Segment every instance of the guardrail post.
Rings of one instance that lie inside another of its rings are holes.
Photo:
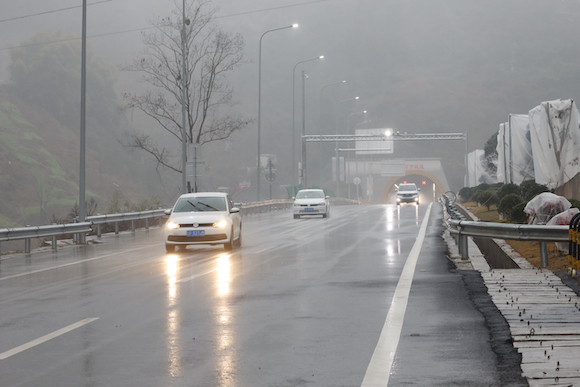
[[[547,244],[545,241],[541,241],[539,242],[540,246],[541,263],[541,267],[543,268],[548,266],[548,257]]]
[[[458,234],[459,242],[458,246],[460,255],[462,260],[468,260],[469,258],[468,245],[468,236],[460,234]]]
[[[101,238],[101,224],[99,224],[101,223],[97,224],[97,237],[100,238]]]
[[[119,234],[119,223],[117,222],[115,222],[115,233],[116,235]]]
[[[145,229],[148,230],[149,228],[149,218],[146,218],[145,221]]]
[[[135,220],[131,220],[131,229],[134,234],[135,231]]]
[[[52,250],[57,250],[57,240],[55,235],[53,235],[52,238]]]
[[[31,251],[31,243],[30,238],[26,238],[25,241],[25,253],[29,254]]]

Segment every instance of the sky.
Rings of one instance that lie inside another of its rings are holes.
[[[222,29],[244,36],[247,62],[229,78],[238,102],[237,111],[250,117],[256,117],[258,98],[258,58],[260,37],[267,31],[297,23],[299,28],[266,33],[262,41],[262,153],[278,154],[287,162],[292,133],[302,129],[300,72],[307,74],[304,93],[306,133],[350,132],[356,127],[390,127],[403,132],[470,132],[469,150],[481,149],[510,113],[525,113],[544,100],[574,97],[580,81],[576,63],[579,57],[569,49],[577,47],[577,22],[580,6],[577,0],[491,0],[487,1],[463,0],[214,0],[212,4],[218,8],[215,21]],[[87,30],[89,47],[105,61],[118,69],[137,57],[141,48],[141,34],[151,31],[150,22],[176,11],[176,3],[170,0],[88,0]],[[23,0],[15,2],[4,0],[0,21],[0,83],[8,82],[9,45],[17,45],[38,31],[54,30],[81,35],[81,0]],[[243,162],[251,164],[256,140],[256,122],[241,135],[234,136],[230,141],[243,150]],[[132,91],[140,87],[133,75],[118,71],[118,93]],[[462,144],[458,153],[452,163],[461,164]],[[453,175],[454,185],[461,185],[461,178]],[[345,79],[348,83],[326,87]],[[310,60],[320,55],[326,56],[323,60]],[[356,96],[360,98],[355,102],[346,102]]]

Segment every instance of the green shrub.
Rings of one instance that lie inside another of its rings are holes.
[[[571,203],[572,207],[579,208],[580,210],[580,200],[574,199],[569,199],[567,200]]]
[[[506,183],[508,184],[504,184],[499,188],[498,193],[498,197],[500,204],[502,200],[502,199],[506,197],[507,195],[512,194],[516,194],[521,197],[521,190],[519,186],[515,184],[511,183]]]
[[[496,204],[497,204],[497,197],[496,192],[492,189],[488,189],[486,190],[477,192],[473,197],[473,201],[474,199],[478,204],[485,205],[488,211],[490,210],[491,205]]]
[[[550,192],[547,186],[536,183],[534,180],[528,180],[523,182],[520,186],[521,194],[525,201],[529,201],[537,195],[543,192]]]
[[[502,197],[504,198],[500,200],[498,208],[498,213],[499,213],[507,217],[512,208],[513,208],[518,204],[522,202],[523,202],[523,198],[519,195],[515,193],[510,193]]]
[[[507,217],[510,222],[519,223],[526,223],[528,218],[528,216],[524,211],[524,209],[527,203],[526,201],[523,201],[517,204],[508,212]]]

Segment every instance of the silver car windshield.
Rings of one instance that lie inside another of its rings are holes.
[[[173,212],[193,212],[216,211],[226,211],[227,208],[225,198],[221,197],[191,197],[189,198],[183,198],[179,200],[175,207]]]
[[[296,199],[315,198],[324,198],[325,196],[323,191],[299,191],[296,196]]]

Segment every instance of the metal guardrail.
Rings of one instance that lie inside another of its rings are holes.
[[[272,211],[291,208],[293,206],[294,200],[292,199],[281,199],[277,200],[272,200],[261,202],[242,204],[240,209],[241,215],[247,215]],[[332,205],[345,205],[350,204],[357,205],[361,202],[357,200],[343,198],[331,198],[330,201]]]
[[[52,237],[52,249],[56,251],[57,245],[56,240],[58,236],[73,235],[75,240],[79,240],[79,235],[95,231],[93,229],[96,225],[96,234],[99,239],[102,233],[102,225],[115,223],[115,234],[119,234],[119,222],[131,221],[131,231],[134,232],[137,220],[145,220],[145,229],[149,228],[151,219],[159,219],[165,216],[167,209],[157,209],[159,210],[90,216],[86,217],[86,222],[82,223],[58,224],[39,226],[0,229],[0,242],[16,240],[25,240],[25,253],[30,253],[31,247],[31,239],[37,238]],[[254,203],[240,204],[240,211],[242,215],[247,215],[278,210],[291,208],[294,201],[291,199],[281,199]],[[334,205],[349,204],[360,204],[360,201],[339,198],[335,199],[330,199]]]
[[[115,223],[115,233],[119,234],[119,222],[130,221],[132,225],[131,229],[135,232],[135,220],[145,220],[145,228],[149,229],[149,220],[155,218],[160,218],[165,215],[165,209],[138,212],[92,216],[86,217],[86,222],[80,223],[59,224],[25,227],[0,229],[0,242],[4,241],[21,240],[25,240],[25,253],[30,253],[31,247],[31,239],[37,238],[52,237],[52,249],[56,250],[57,246],[56,237],[73,234],[77,240],[80,234],[88,233],[93,231],[93,226],[97,226],[97,236],[101,238],[101,225],[106,224]]]
[[[160,209],[156,210],[153,210],[138,212],[114,214],[90,216],[86,218],[86,220],[97,226],[97,236],[101,238],[101,225],[106,224],[115,223],[115,234],[119,234],[119,222],[127,221],[131,221],[131,230],[135,232],[135,222],[138,220],[145,220],[145,229],[149,229],[149,220],[153,218],[160,218],[164,216],[166,209]]]
[[[33,238],[52,237],[52,241],[53,249],[56,249],[56,238],[62,235],[84,233],[92,231],[92,223],[88,222],[82,222],[84,223],[61,224],[38,226],[23,227],[8,229],[0,229],[0,241],[25,240],[25,252],[30,254],[30,240]]]
[[[469,259],[467,237],[473,237],[510,240],[531,241],[538,241],[540,245],[541,264],[543,268],[548,266],[547,242],[569,242],[569,226],[530,225],[486,222],[482,222],[467,220],[455,207],[454,201],[446,194],[441,197],[448,217],[446,221],[447,228],[456,240],[462,259]]]

